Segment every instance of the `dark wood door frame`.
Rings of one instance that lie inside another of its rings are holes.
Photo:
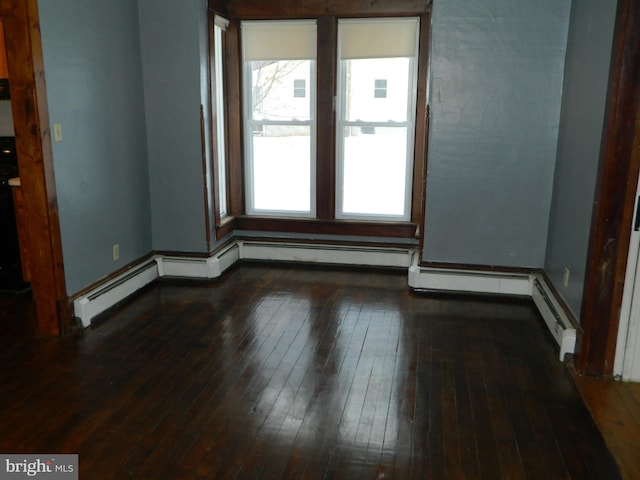
[[[11,97],[20,175],[25,203],[25,213],[27,229],[27,240],[31,264],[31,281],[36,310],[36,333],[42,335],[60,335],[70,330],[73,324],[70,306],[66,290],[56,192],[55,185],[41,41],[37,4],[37,0],[3,0],[0,4],[0,12],[4,25],[10,81]]]
[[[578,335],[576,365],[580,373],[609,376],[613,373],[620,314],[638,176],[640,165],[640,3],[636,0],[619,0],[612,56],[608,97],[592,218],[586,278],[583,296],[581,315],[582,332]]]

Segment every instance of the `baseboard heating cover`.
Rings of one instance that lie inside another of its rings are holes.
[[[409,287],[420,290],[459,292],[510,295],[530,295],[531,289],[531,280],[528,274],[512,274],[500,272],[492,272],[423,267],[412,265],[409,270]]]
[[[382,267],[391,267],[408,268],[416,254],[412,248],[396,248],[386,247],[313,244],[307,244],[245,240],[238,241],[241,259],[331,264]]]
[[[574,353],[576,341],[576,331],[564,309],[555,297],[543,278],[537,276],[533,279],[532,286],[532,298],[547,326],[560,348],[560,361],[564,360],[566,354]]]
[[[240,258],[240,250],[238,245],[234,242],[216,253],[212,256],[203,258],[175,256],[157,256],[160,277],[184,277],[189,278],[212,279],[217,278]]]
[[[83,327],[88,327],[94,317],[110,308],[134,293],[141,288],[158,278],[159,274],[158,265],[155,259],[148,259],[140,264],[113,278],[100,285],[87,293],[74,300],[74,305],[75,315],[80,321]]]
[[[158,278],[168,276],[177,277],[213,279],[218,277],[239,259],[239,248],[235,243],[206,258],[199,258],[157,255],[131,268],[117,277],[108,280],[74,300],[75,315],[80,321],[83,327],[88,327],[94,317],[103,312]]]
[[[422,267],[414,263],[410,268],[408,282],[410,287],[418,290],[456,292],[527,296],[532,298],[547,327],[559,346],[559,359],[563,361],[566,354],[575,352],[576,331],[569,317],[541,275],[534,273],[526,274],[499,272],[460,270],[455,269]]]
[[[568,353],[575,353],[576,332],[567,314],[542,275],[536,274],[462,270],[419,266],[416,251],[409,248],[370,247],[341,245],[305,244],[240,240],[231,243],[211,256],[202,258],[183,256],[157,255],[140,263],[114,278],[108,280],[74,300],[75,313],[84,327],[89,326],[93,318],[160,277],[172,277],[214,279],[218,277],[239,260],[243,259],[385,267],[408,268],[408,287],[420,290],[527,296],[531,297],[549,329],[560,348],[560,361]]]

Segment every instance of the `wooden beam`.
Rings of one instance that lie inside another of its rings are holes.
[[[586,278],[581,313],[581,323],[583,331],[578,335],[576,366],[578,372],[599,375],[611,375],[613,371],[619,322],[634,204],[640,161],[640,3],[635,0],[619,0],[616,28],[614,40],[608,102],[592,218]]]
[[[0,11],[4,23],[9,73],[11,81],[12,106],[20,175],[23,189],[26,226],[31,267],[31,280],[37,318],[37,333],[41,335],[59,335],[71,329],[73,324],[70,307],[66,291],[54,174],[44,75],[43,60],[37,5],[37,0],[3,0]]]
[[[317,89],[317,138],[322,140],[317,142],[316,149],[316,214],[318,219],[330,220],[335,218],[335,175],[336,119],[334,109],[335,87],[337,83],[336,77],[337,33],[337,19],[332,16],[325,16],[318,19],[318,55],[317,62],[318,66]]]
[[[422,15],[420,22],[420,38],[416,106],[416,119],[413,169],[412,192],[413,197],[412,202],[411,221],[418,224],[420,234],[424,231],[426,186],[427,159],[429,128],[429,114],[428,97],[431,29],[431,11],[429,13]],[[420,235],[421,240],[420,252],[422,252],[422,235]]]
[[[281,0],[277,2],[266,2],[262,0],[229,0],[228,5],[229,13],[232,17],[245,19],[258,18],[264,19],[269,18],[296,18],[330,16],[347,16],[418,15],[425,13],[430,9],[431,0],[335,0]]]

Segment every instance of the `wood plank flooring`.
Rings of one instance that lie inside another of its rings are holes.
[[[242,264],[212,283],[161,281],[109,313],[87,331],[62,338],[29,338],[29,323],[15,306],[0,310],[0,453],[79,453],[81,479],[188,479],[192,478],[283,479],[542,479],[546,478],[615,479],[621,475],[566,367],[557,361],[557,349],[530,302],[414,293],[407,288],[405,272]]]
[[[617,382],[607,379],[578,375],[572,370],[575,382],[579,389],[610,450],[618,462],[624,477],[630,479],[640,479],[640,383]]]

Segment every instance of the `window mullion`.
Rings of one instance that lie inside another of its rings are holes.
[[[319,220],[331,220],[335,218],[335,141],[336,121],[334,107],[335,87],[336,83],[337,21],[336,17],[328,16],[318,18],[317,91],[317,110],[316,177],[316,215]]]

